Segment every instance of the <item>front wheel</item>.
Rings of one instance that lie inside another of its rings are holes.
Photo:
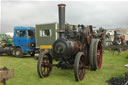
[[[46,52],[42,52],[44,53],[41,53],[38,59],[37,67],[37,71],[40,78],[48,77],[49,76],[51,71],[52,71],[52,55],[51,57],[50,53]]]
[[[18,58],[23,57],[22,49],[20,48],[16,48],[15,54],[17,58],[18,56]]]
[[[86,62],[84,54],[81,52],[77,53],[77,54],[75,58],[74,67],[74,72],[75,80],[78,81],[83,80],[85,75],[86,69]]]

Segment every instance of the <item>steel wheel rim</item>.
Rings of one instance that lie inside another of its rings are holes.
[[[20,51],[18,51],[20,50],[16,51],[16,55],[20,55]]]

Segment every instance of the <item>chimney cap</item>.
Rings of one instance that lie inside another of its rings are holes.
[[[65,7],[67,5],[65,4],[58,4],[58,7]]]

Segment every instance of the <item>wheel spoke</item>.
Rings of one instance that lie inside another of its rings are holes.
[[[85,73],[85,65],[84,56],[81,56],[79,63],[79,78],[81,81],[84,77]]]
[[[80,79],[82,80],[84,76],[85,72],[85,70],[83,68],[80,73]]]

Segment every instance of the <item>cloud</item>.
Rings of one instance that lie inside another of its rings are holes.
[[[97,27],[112,28],[122,27],[123,26],[128,25],[128,9],[128,2],[104,1],[105,2],[96,1],[98,2],[80,1],[40,1],[26,1],[22,0],[18,1],[11,1],[5,0],[7,1],[2,1],[1,6],[1,28],[3,33],[11,31],[13,31],[13,27],[16,26],[35,26],[35,24],[38,24],[52,22],[57,22],[58,20],[58,11],[57,4],[60,3],[66,3],[66,21],[72,24],[83,24],[87,25],[91,24]]]

